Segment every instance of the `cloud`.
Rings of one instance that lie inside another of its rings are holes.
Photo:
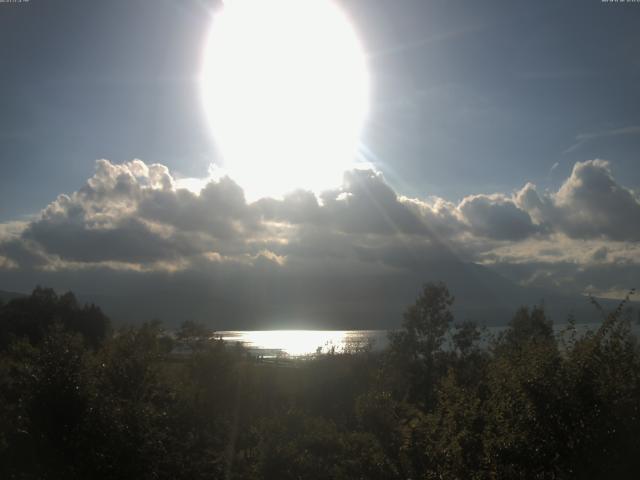
[[[458,208],[470,226],[473,234],[501,240],[520,240],[531,236],[540,231],[540,227],[534,223],[529,213],[519,207],[512,199],[500,194],[493,195],[477,195],[465,197]]]
[[[623,135],[640,135],[640,125],[633,125],[620,128],[601,131],[597,132],[585,133],[577,135],[576,138],[578,140],[585,140],[595,138],[616,136]]]
[[[370,170],[354,170],[345,173],[343,185],[339,188],[323,192],[318,200],[312,192],[299,191],[284,197],[282,201],[271,199],[263,199],[257,204],[266,219],[326,228],[331,231],[347,234],[398,235],[427,235],[429,230],[418,212],[401,201],[396,194],[384,181],[382,175]]]
[[[594,261],[598,262],[602,261],[606,261],[607,257],[609,253],[609,249],[607,247],[603,246],[598,248],[592,253],[591,257]]]
[[[369,170],[356,170],[346,173],[342,190],[325,192],[322,196],[324,213],[340,231],[352,233],[369,233],[390,235],[401,234],[428,234],[428,228],[418,215],[398,200],[396,193],[385,183],[381,175]]]
[[[632,125],[619,128],[579,134],[575,137],[576,142],[564,151],[565,154],[576,151],[588,142],[595,139],[611,137],[640,135],[640,125]]]
[[[81,189],[69,195],[61,195],[43,210],[39,218],[25,226],[20,236],[22,245],[5,245],[4,250],[12,250],[19,264],[36,265],[35,257],[49,256],[63,261],[93,263],[107,262],[130,263],[143,265],[156,262],[172,262],[213,251],[224,254],[246,240],[247,233],[257,228],[255,219],[245,203],[242,189],[227,177],[217,182],[211,182],[197,195],[185,189],[176,189],[171,175],[166,167],[157,164],[147,165],[138,159],[121,165],[115,165],[103,159],[96,162],[96,172]],[[34,258],[26,258],[29,251]]]
[[[599,160],[579,162],[557,192],[540,193],[531,182],[511,194],[469,195],[457,203],[436,197],[410,198],[398,195],[377,171],[357,170],[346,172],[342,185],[319,194],[298,190],[279,199],[267,198],[248,203],[240,186],[228,177],[214,177],[197,192],[180,187],[166,166],[134,160],[120,165],[99,159],[94,175],[78,191],[60,195],[33,220],[0,225],[0,282],[47,283],[86,289],[88,285],[102,292],[136,292],[142,296],[164,291],[162,301],[152,306],[164,312],[191,298],[205,313],[216,301],[222,316],[250,319],[259,313],[292,317],[301,312],[319,319],[354,319],[363,308],[361,298],[371,299],[367,315],[382,322],[395,307],[398,313],[424,280],[446,279],[468,298],[494,295],[487,291],[502,282],[472,264],[490,265],[522,285],[556,285],[580,293],[589,284],[605,292],[625,283],[640,261],[640,205],[636,194],[615,182],[609,163]],[[608,266],[609,284],[601,276],[589,277],[583,272]],[[616,268],[627,273],[614,282]]]
[[[602,239],[634,242],[640,240],[640,202],[632,191],[621,186],[614,179],[608,162],[597,160],[576,163],[570,176],[557,192],[541,194],[530,182],[513,194],[469,195],[456,204],[440,198],[416,199],[397,195],[378,172],[370,170],[347,171],[342,185],[318,196],[308,191],[293,192],[281,199],[265,198],[248,204],[241,187],[228,177],[211,180],[197,193],[177,186],[169,170],[163,165],[148,165],[139,160],[118,165],[99,159],[94,175],[76,192],[61,195],[43,210],[38,218],[30,222],[6,224],[0,230],[2,256],[17,264],[36,267],[53,262],[131,264],[143,267],[225,259],[247,261],[262,252],[278,256],[280,262],[330,257],[398,266],[441,255],[472,259],[496,249],[504,242],[519,242],[562,234],[573,239]]]
[[[640,201],[634,192],[619,185],[614,179],[608,162],[601,160],[593,160],[576,163],[570,176],[561,187],[554,198],[556,207],[559,212],[558,228],[574,238],[587,238],[602,237],[618,240],[640,241]]]
[[[516,203],[527,212],[538,224],[543,225],[551,232],[561,232],[572,238],[579,239],[602,238],[617,241],[640,241],[640,200],[635,192],[618,184],[613,176],[609,162],[597,159],[575,163],[571,174],[555,194],[540,195],[533,184],[528,184],[516,194]]]

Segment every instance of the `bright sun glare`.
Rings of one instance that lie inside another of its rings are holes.
[[[345,331],[299,330],[267,330],[263,331],[242,331],[234,332],[234,335],[226,338],[231,341],[239,341],[246,344],[250,348],[258,348],[265,351],[281,351],[287,355],[295,357],[316,353],[318,348],[323,352],[329,352],[333,346],[338,351],[345,346],[345,341],[347,341],[349,332]]]
[[[269,195],[281,195],[298,187],[316,191],[338,185],[343,172],[353,164],[359,135],[368,107],[368,80],[363,52],[353,29],[345,16],[331,0],[227,0],[222,11],[215,16],[205,52],[202,80],[202,89],[206,111],[216,143],[224,156],[225,170],[254,198]]]

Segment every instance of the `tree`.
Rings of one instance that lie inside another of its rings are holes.
[[[465,357],[472,353],[477,347],[477,345],[481,338],[482,334],[481,330],[478,328],[477,324],[471,321],[466,321],[456,325],[456,330],[452,337],[453,345],[461,356]]]
[[[449,292],[448,288],[441,283],[429,283],[425,285],[415,304],[410,306],[404,314],[404,319],[401,331],[390,333],[391,347],[396,353],[415,358],[424,358],[432,356],[442,345],[446,333],[453,319],[453,315],[450,308],[454,301],[454,297]]]
[[[176,334],[177,339],[185,345],[192,349],[194,351],[199,350],[206,345],[206,343],[211,335],[211,331],[207,327],[200,323],[192,320],[187,320],[182,323]]]
[[[552,320],[547,319],[546,314],[543,307],[535,306],[530,310],[526,307],[521,307],[516,313],[510,322],[506,331],[502,333],[499,339],[499,345],[509,348],[521,348],[526,344],[531,342],[538,343],[555,343]]]
[[[26,297],[13,299],[8,303],[0,308],[0,350],[7,347],[13,338],[25,338],[32,344],[40,344],[47,335],[48,330],[57,322],[63,330],[72,333],[79,333],[92,348],[97,348],[110,332],[110,320],[95,304],[80,306],[74,294],[70,292],[58,296],[53,289],[38,286],[33,291],[31,295]]]
[[[393,361],[398,370],[395,374],[400,375],[405,372],[408,382],[405,395],[411,400],[420,402],[427,407],[433,403],[434,399],[435,386],[439,375],[444,373],[440,359],[445,336],[453,320],[453,315],[450,308],[455,300],[443,282],[437,283],[427,283],[415,303],[406,310],[401,331],[390,333],[390,349]]]
[[[76,478],[79,463],[77,457],[80,444],[78,433],[87,412],[88,400],[86,377],[87,351],[82,336],[65,332],[60,324],[55,324],[41,343],[36,348],[24,341],[13,342],[1,363],[9,367],[5,372],[0,403],[13,414],[7,423],[0,423],[8,442],[5,448],[0,448],[0,478]]]

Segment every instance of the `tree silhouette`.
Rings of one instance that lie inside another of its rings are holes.
[[[209,331],[194,322],[185,322],[178,331],[178,339],[195,342],[190,355],[172,355],[166,333],[158,321],[118,330],[114,335],[101,336],[101,328],[88,329],[86,323],[102,325],[102,313],[79,305],[72,293],[59,296],[49,289],[36,289],[30,297],[0,307],[4,347],[0,351],[0,478],[185,479],[225,478],[235,480],[275,478],[395,479],[573,479],[636,478],[640,465],[640,348],[624,305],[605,315],[601,327],[582,335],[568,327],[568,341],[560,342],[542,308],[518,309],[504,333],[483,343],[482,333],[471,321],[453,325],[452,296],[443,284],[427,284],[406,312],[401,330],[390,335],[390,347],[382,352],[368,350],[319,356],[283,364],[255,362],[241,349],[220,341],[207,341]]]
[[[13,299],[0,308],[0,349],[6,348],[12,338],[25,338],[33,344],[41,343],[46,336],[49,329],[57,323],[66,331],[77,333],[81,334],[86,342],[93,348],[97,348],[110,331],[110,321],[102,312],[100,308],[94,305],[88,305],[80,306],[74,294],[70,292],[58,296],[53,289],[37,286],[30,296]]]
[[[410,399],[429,406],[434,400],[435,386],[437,382],[438,375],[442,374],[442,365],[440,361],[442,354],[441,348],[453,320],[453,315],[450,308],[455,300],[444,283],[427,283],[414,304],[409,307],[404,314],[404,319],[401,330],[390,333],[390,348],[393,360],[398,372],[404,372],[408,380],[406,392]]]

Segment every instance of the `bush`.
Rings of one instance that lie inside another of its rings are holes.
[[[0,478],[186,479],[213,478],[242,479],[332,478],[339,479],[565,479],[636,478],[640,463],[640,350],[624,305],[606,316],[598,330],[581,336],[571,323],[559,342],[542,308],[519,309],[503,334],[489,341],[473,323],[454,324],[450,308],[454,299],[443,284],[427,284],[407,313],[401,330],[392,334],[389,349],[381,354],[367,350],[276,364],[255,361],[241,347],[207,340],[204,327],[191,323],[183,324],[181,341],[194,343],[189,356],[171,355],[171,342],[157,321],[107,335],[103,316],[96,308],[79,307],[71,293],[60,297],[46,289],[37,289],[30,298],[11,302],[0,309],[4,343],[0,355]]]

